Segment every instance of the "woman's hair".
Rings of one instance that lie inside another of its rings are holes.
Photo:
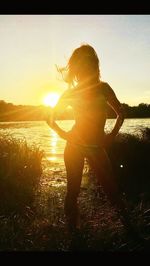
[[[97,80],[100,78],[99,61],[98,57],[93,47],[87,44],[84,44],[74,50],[70,58],[66,67],[62,68],[57,68],[57,69],[62,75],[64,80],[71,85],[74,85],[74,82],[79,80],[80,79],[82,81],[87,81],[92,79]],[[63,73],[65,73],[66,72],[65,76]]]

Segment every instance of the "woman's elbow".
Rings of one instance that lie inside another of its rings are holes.
[[[121,124],[123,124],[125,117],[124,112],[123,111],[119,112],[118,117],[118,119],[119,119]]]

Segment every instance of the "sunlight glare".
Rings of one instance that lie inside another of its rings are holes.
[[[57,93],[50,93],[44,97],[43,102],[46,106],[54,107],[57,103],[59,98],[59,94]]]
[[[53,157],[48,157],[48,160],[51,161],[56,161],[57,159],[55,156]]]

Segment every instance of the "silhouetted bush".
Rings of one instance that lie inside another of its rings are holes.
[[[39,148],[34,145],[29,147],[25,140],[18,140],[9,135],[0,134],[0,139],[0,212],[5,213],[13,211],[20,211],[23,207],[32,205],[34,198],[35,192],[39,184],[40,177],[42,172],[41,159],[42,161],[43,152],[39,150]]]
[[[127,197],[133,200],[138,199],[143,194],[149,198],[150,196],[150,128],[146,128],[141,131],[141,135],[136,136],[129,134],[118,134],[115,141],[109,149],[108,152],[113,165],[114,170],[116,174],[116,178],[119,185],[122,191],[126,193]]]

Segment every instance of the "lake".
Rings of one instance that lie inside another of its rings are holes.
[[[63,159],[63,153],[66,141],[62,139],[51,129],[49,127],[44,121],[24,121],[22,122],[0,122],[0,133],[10,133],[16,138],[25,138],[27,142],[27,143],[32,144],[34,143],[38,145],[43,151],[44,149],[45,156],[45,160],[50,163],[62,165],[64,164]],[[140,130],[143,128],[148,127],[150,128],[150,118],[145,118],[147,119],[125,119],[123,124],[120,130],[121,133],[138,134],[140,134]],[[67,130],[71,129],[72,125],[74,124],[74,120],[62,120],[64,121],[59,121],[57,122],[61,127],[67,131]],[[106,123],[105,130],[107,132],[111,131],[112,128],[115,122],[115,119],[108,119]]]

